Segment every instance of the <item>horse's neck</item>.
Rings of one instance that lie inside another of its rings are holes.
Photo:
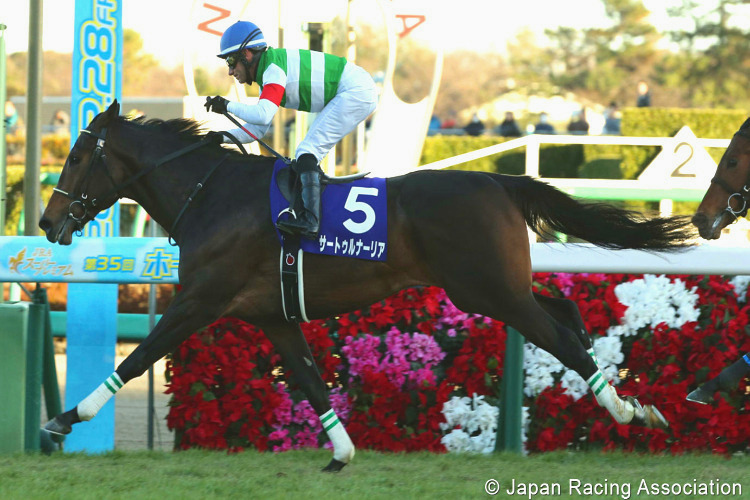
[[[259,158],[240,159],[236,158],[226,158],[222,155],[212,154],[205,150],[198,150],[155,168],[136,184],[132,199],[142,206],[153,219],[166,230],[170,230],[184,209],[184,213],[178,227],[184,227],[184,220],[190,217],[195,208],[206,203],[211,198],[232,196],[231,192],[234,188],[247,189],[251,186],[266,191],[272,170],[272,160],[264,161]],[[238,169],[232,169],[232,181],[221,181],[227,171],[223,168],[238,162],[249,162]],[[200,190],[200,199],[189,202],[188,198],[194,195]],[[217,165],[216,169],[207,180],[206,175]],[[147,165],[140,165],[139,169],[149,168],[153,163]],[[242,196],[236,198],[248,200],[253,198]],[[198,183],[205,183],[205,187],[198,187]]]
[[[136,174],[146,169],[152,169],[147,173],[132,186],[132,199],[145,209],[150,216],[165,229],[170,230],[186,202],[187,198],[202,178],[207,168],[200,167],[201,159],[196,160],[195,153],[182,158],[178,158],[157,167],[153,167],[154,162],[140,165],[134,170]],[[208,165],[220,161],[212,156],[205,164]],[[158,162],[170,152],[166,152],[154,161]]]

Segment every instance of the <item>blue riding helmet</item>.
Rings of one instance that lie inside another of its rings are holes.
[[[246,21],[239,21],[232,25],[223,33],[220,43],[220,52],[216,57],[225,58],[230,54],[243,48],[254,49],[261,49],[267,47],[262,31],[254,23]]]

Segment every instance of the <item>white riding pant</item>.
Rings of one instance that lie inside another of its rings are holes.
[[[303,154],[313,154],[319,163],[339,141],[351,132],[375,110],[377,103],[377,91],[373,79],[364,69],[348,62],[344,69],[338,88],[336,96],[320,111],[310,127],[308,132],[297,148],[294,158],[298,158]]]

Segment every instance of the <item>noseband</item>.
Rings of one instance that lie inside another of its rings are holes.
[[[84,220],[91,210],[95,209],[97,204],[96,198],[90,200],[86,192],[88,185],[88,180],[92,173],[97,162],[101,162],[105,172],[110,181],[115,188],[114,192],[118,191],[116,182],[113,179],[105,162],[106,158],[103,151],[107,130],[105,126],[99,134],[86,129],[81,130],[81,134],[87,134],[97,138],[97,143],[88,165],[86,172],[75,189],[72,194],[56,187],[53,190],[72,200],[69,206],[67,218],[73,220],[76,224],[76,228],[79,233],[82,229],[84,224]],[[77,217],[74,212],[78,205],[83,211],[81,216]]]
[[[735,219],[746,216],[748,211],[748,204],[750,201],[750,171],[744,186],[738,190],[731,187],[725,180],[715,176],[711,179],[711,184],[716,184],[726,191],[729,195],[727,202],[727,206],[724,211],[730,213]],[[742,203],[740,210],[733,210],[731,203],[733,198],[737,197]],[[734,134],[750,140],[750,133],[741,130]]]

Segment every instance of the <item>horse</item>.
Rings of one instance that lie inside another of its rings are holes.
[[[718,239],[726,226],[747,215],[750,198],[750,118],[745,121],[734,135],[719,163],[715,174],[701,202],[692,218],[692,222],[698,230],[701,237],[708,240]],[[736,388],[740,381],[750,374],[750,351],[722,371],[719,375],[700,386],[687,395],[686,400],[709,405],[717,391],[726,391]]]
[[[298,323],[284,319],[278,266],[280,247],[268,199],[274,158],[242,154],[211,143],[199,122],[182,118],[167,120],[127,119],[119,115],[119,104],[115,101],[82,130],[68,156],[39,224],[50,243],[71,244],[73,233],[124,196],[138,202],[180,247],[179,278],[181,288],[149,335],[101,385],[75,407],[53,418],[44,427],[51,432],[65,435],[81,420],[90,420],[120,388],[197,331],[224,316],[232,316],[262,328],[318,415],[333,445],[333,457],[323,471],[338,471],[351,461],[356,448],[328,402],[327,391]],[[521,333],[527,340],[550,353],[588,382],[597,400],[618,423],[666,429],[668,422],[654,405],[643,405],[633,396],[620,397],[598,367],[591,340],[575,302],[533,293],[528,226],[538,234],[564,233],[604,248],[676,251],[688,247],[694,232],[688,217],[651,217],[602,203],[584,203],[543,182],[527,177],[482,172],[425,170],[387,179],[387,260],[380,262],[330,255],[304,256],[305,307],[309,319],[324,318],[365,307],[410,286],[441,286],[458,309],[498,319]],[[194,204],[191,188],[199,184],[203,187]]]

